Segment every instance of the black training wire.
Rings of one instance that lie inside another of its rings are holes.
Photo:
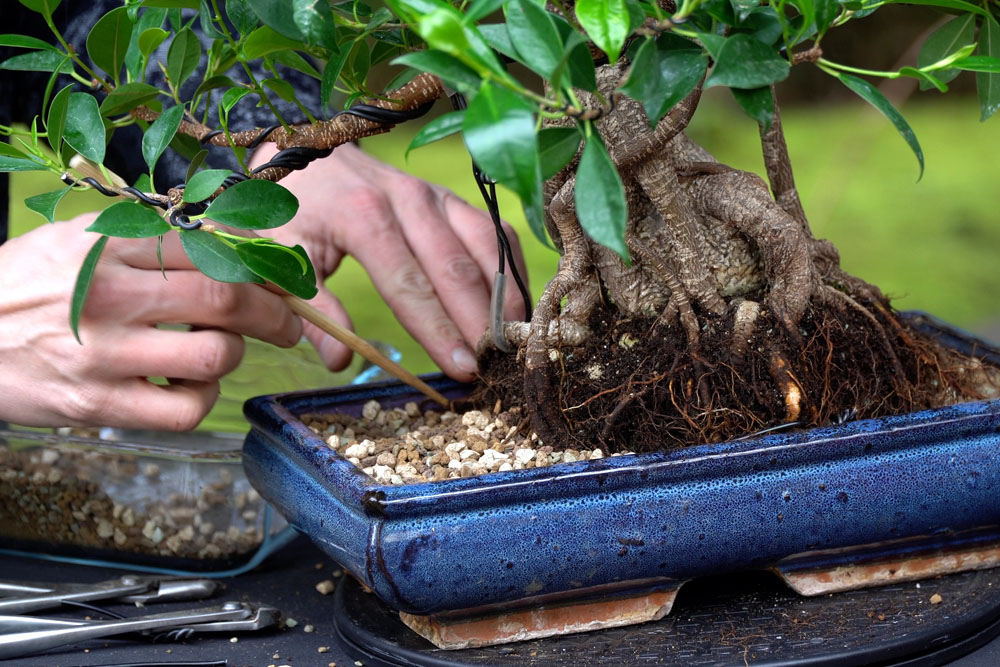
[[[523,300],[525,311],[525,321],[530,321],[533,308],[528,290],[518,270],[510,243],[502,224],[496,192],[496,183],[487,177],[473,160],[472,166],[474,179],[485,202],[496,231],[499,255],[498,272],[502,274],[505,272],[505,257],[510,266],[511,272]],[[450,97],[454,109],[463,110],[467,108],[466,98],[460,93],[453,93]]]

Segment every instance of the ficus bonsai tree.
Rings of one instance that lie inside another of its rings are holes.
[[[780,424],[816,425],[849,418],[895,413],[996,394],[997,371],[942,347],[895,313],[878,288],[842,271],[835,247],[813,236],[795,187],[774,87],[795,67],[816,67],[884,113],[924,167],[922,149],[908,123],[871,81],[909,76],[942,93],[961,70],[975,71],[983,121],[1000,107],[1000,31],[994,2],[917,0],[951,15],[924,43],[916,66],[878,72],[845,65],[823,51],[824,36],[892,2],[873,0],[461,0],[126,0],[90,27],[85,53],[72,49],[51,19],[59,0],[19,0],[52,28],[53,42],[22,35],[0,35],[0,45],[23,49],[0,67],[50,72],[42,106],[28,129],[2,128],[12,142],[0,145],[2,171],[50,170],[66,185],[25,202],[51,222],[58,202],[70,191],[92,187],[127,200],[109,203],[90,229],[103,234],[80,269],[69,326],[76,328],[93,270],[108,236],[153,237],[177,233],[192,263],[215,280],[271,282],[305,299],[316,293],[316,275],[304,250],[237,231],[271,229],[292,219],[298,204],[279,180],[342,145],[422,116],[438,98],[450,96],[454,109],[423,125],[410,149],[461,132],[498,229],[499,275],[494,289],[501,296],[509,269],[528,301],[494,205],[496,183],[517,193],[533,234],[562,253],[558,270],[523,323],[494,320],[481,345],[482,395],[525,404],[536,432],[549,444],[595,439],[612,450],[721,440]],[[705,88],[728,87],[741,108],[758,123],[768,181],[720,163],[684,134]],[[117,130],[137,123],[144,131],[140,149],[150,173],[131,185],[86,175],[77,154],[102,171],[108,141]],[[186,183],[154,183],[153,170],[166,149],[190,159]],[[248,128],[240,123],[240,106],[254,103],[273,111],[273,126]],[[203,168],[208,151],[232,151],[241,166],[237,171]],[[289,80],[289,71],[318,80],[321,99],[306,99]],[[384,62],[397,67],[398,75],[384,90],[372,89],[370,73]],[[269,162],[250,170],[246,152],[270,142],[280,151]],[[276,98],[296,105],[295,119],[277,111]]]

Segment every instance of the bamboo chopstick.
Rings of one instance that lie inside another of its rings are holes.
[[[449,400],[422,380],[383,354],[370,343],[332,319],[301,298],[291,295],[285,295],[284,300],[294,312],[336,339],[367,360],[375,364],[398,379],[420,391],[446,408],[450,405]]]
[[[302,299],[290,294],[285,294],[283,298],[292,311],[345,345],[353,351],[401,381],[416,389],[446,408],[450,407],[450,401],[415,375],[387,357],[367,341],[341,325]],[[105,176],[95,165],[85,158],[78,155],[70,160],[71,167],[86,177],[92,177],[101,182],[107,183]],[[108,184],[117,187],[124,187],[125,181],[109,170],[106,174],[115,182]]]

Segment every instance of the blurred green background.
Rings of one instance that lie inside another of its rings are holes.
[[[784,125],[801,195],[816,236],[831,239],[840,249],[844,269],[880,286],[900,309],[923,309],[965,328],[982,330],[1000,317],[1000,212],[998,208],[1000,172],[1000,118],[980,124],[977,99],[961,95],[935,99],[924,93],[902,108],[923,147],[928,168],[919,182],[917,160],[887,120],[861,102],[790,107],[784,110]],[[477,206],[483,205],[471,175],[469,157],[455,137],[417,150],[404,160],[404,151],[415,129],[402,126],[394,132],[362,142],[366,150],[403,170],[449,187]],[[429,358],[395,321],[358,265],[349,259],[328,283],[350,312],[359,335],[391,344],[401,351],[404,365],[417,373],[436,370]],[[708,91],[689,133],[720,159],[736,167],[763,173],[755,123],[741,114],[727,92]],[[535,300],[556,266],[557,255],[531,237],[514,196],[501,192],[501,214],[517,228],[527,254],[532,294]],[[48,174],[16,173],[12,181],[12,231],[16,235],[44,222],[22,204],[25,197],[54,189],[60,185]],[[57,212],[62,219],[107,204],[107,199],[92,193],[70,194]],[[264,379],[257,394],[274,390]]]

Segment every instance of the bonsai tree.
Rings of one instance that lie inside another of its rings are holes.
[[[316,293],[316,276],[304,251],[235,230],[267,230],[291,220],[298,203],[279,180],[339,146],[423,115],[438,98],[450,96],[454,109],[421,127],[410,149],[461,132],[498,230],[499,262],[494,301],[501,304],[508,267],[524,296],[529,315],[525,322],[502,322],[499,307],[481,346],[482,395],[525,404],[538,436],[550,444],[595,438],[613,450],[671,441],[681,444],[725,439],[781,424],[806,425],[900,412],[996,394],[997,371],[942,347],[896,314],[878,288],[842,271],[835,247],[813,236],[795,187],[774,87],[795,67],[816,67],[883,112],[924,167],[923,153],[908,123],[870,80],[909,77],[942,92],[961,70],[975,70],[983,121],[1000,106],[1000,29],[992,4],[952,0],[918,0],[952,15],[923,43],[917,66],[877,72],[839,63],[823,52],[824,35],[891,3],[877,0],[653,0],[470,0],[389,0],[377,8],[361,0],[128,0],[92,25],[83,54],[68,44],[51,19],[59,0],[19,0],[49,24],[55,43],[19,35],[0,36],[0,45],[25,49],[0,67],[52,72],[35,122],[0,146],[0,170],[49,170],[63,178],[66,187],[25,202],[48,219],[67,191],[90,187],[128,200],[110,204],[90,227],[102,235],[80,269],[69,326],[76,328],[93,270],[108,236],[154,237],[177,232],[191,261],[208,276],[223,281],[269,281],[306,300]],[[718,162],[684,133],[705,88],[728,87],[741,108],[758,123],[768,181]],[[562,253],[558,270],[532,309],[495,209],[496,183],[518,194],[533,234]],[[70,157],[78,153],[102,171],[107,142],[116,130],[136,123],[144,129],[141,152],[151,174],[130,185],[87,176]],[[191,160],[185,184],[152,183],[153,168],[169,146]],[[241,127],[238,106],[253,102],[273,110],[273,126]],[[202,168],[208,149],[233,151],[239,171]],[[373,89],[369,72],[385,61],[401,69],[385,90]],[[306,99],[288,78],[293,71],[319,81],[320,100]],[[251,171],[246,151],[273,142],[279,153]],[[300,118],[286,118],[273,103],[277,98],[296,105]]]

